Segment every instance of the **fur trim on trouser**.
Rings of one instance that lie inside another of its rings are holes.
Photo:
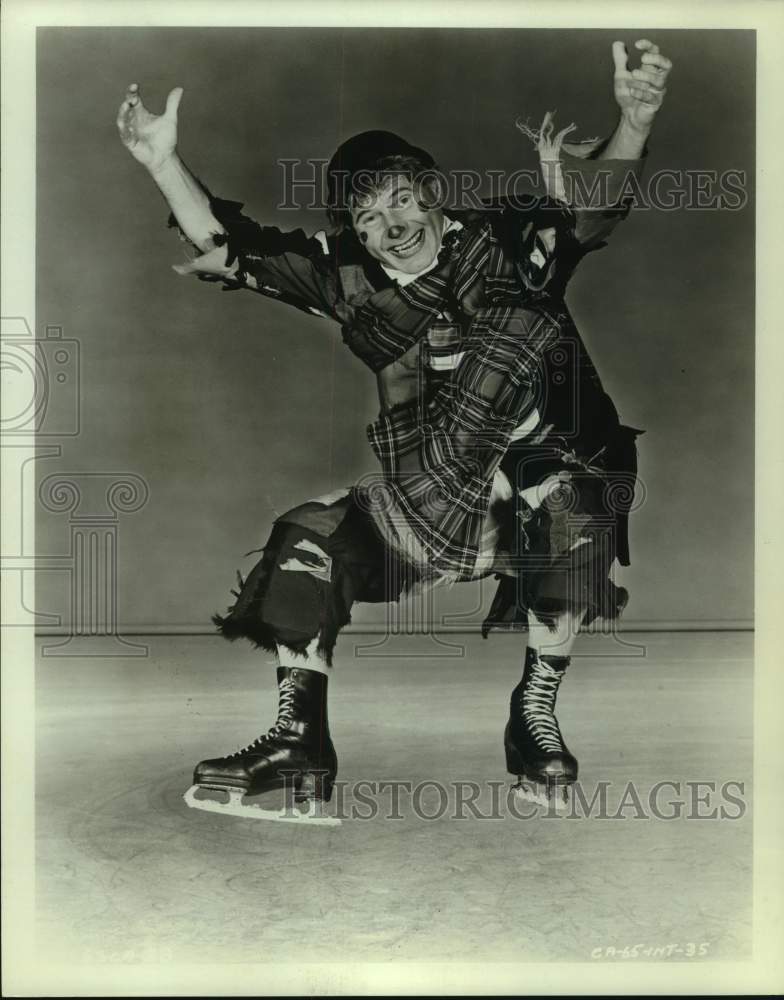
[[[221,635],[230,641],[246,637],[254,646],[274,653],[281,644],[297,656],[305,657],[313,640],[318,639],[316,651],[330,666],[339,630],[351,620],[344,568],[333,559],[328,573],[322,569],[319,559],[311,557],[310,550],[302,548],[303,538],[326,550],[328,540],[296,524],[276,523],[259,561],[244,581],[238,574],[239,591],[232,591],[237,599],[226,615],[215,614],[211,619]],[[313,558],[312,573],[309,569],[308,558]]]
[[[233,642],[240,638],[246,638],[257,648],[276,654],[279,645],[283,645],[295,656],[306,658],[308,654],[308,648],[316,637],[318,641],[316,652],[331,668],[333,653],[337,638],[339,627],[332,625],[322,627],[316,636],[307,635],[252,619],[238,619],[230,613],[226,616],[214,614],[211,619],[220,634],[226,639]]]

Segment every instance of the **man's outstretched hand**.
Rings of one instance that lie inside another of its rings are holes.
[[[168,204],[186,238],[203,254],[215,248],[214,235],[226,232],[212,213],[209,195],[177,154],[177,115],[183,89],[177,86],[168,95],[163,115],[153,115],[142,103],[138,85],[130,84],[118,112],[117,125],[121,140],[135,159],[146,167]],[[224,245],[222,252],[224,260],[224,274],[226,249]]]
[[[138,85],[130,84],[118,112],[117,125],[122,142],[135,158],[154,174],[174,155],[177,141],[177,111],[184,90],[179,87],[173,89],[168,96],[164,113],[159,116],[152,114],[142,103]]]
[[[660,52],[658,46],[646,39],[635,41],[635,48],[642,52],[641,68],[629,71],[628,66],[628,55],[625,44],[620,41],[614,42],[612,48],[615,67],[614,78],[614,94],[623,116],[634,129],[645,131],[650,129],[656,114],[664,99],[667,78],[673,63]]]

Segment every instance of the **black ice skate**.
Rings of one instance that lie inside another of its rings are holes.
[[[578,762],[565,746],[554,711],[558,689],[569,662],[569,657],[541,656],[528,647],[522,680],[512,693],[509,718],[504,735],[507,771],[518,776],[518,782],[514,787],[516,796],[523,800],[559,810],[566,805],[568,788],[577,778]]]
[[[320,672],[299,668],[278,667],[277,673],[279,692],[278,718],[274,726],[247,747],[225,757],[201,761],[194,770],[194,784],[183,797],[190,807],[248,818],[295,822],[307,821],[327,825],[339,825],[341,819],[322,815],[322,804],[330,800],[337,771],[337,757],[329,734],[327,714],[327,676]],[[280,788],[292,794],[293,802],[278,812],[245,801],[243,797],[258,795]],[[222,802],[196,795],[200,790],[225,792],[229,800]],[[300,803],[307,804],[307,812],[301,812],[296,806]]]

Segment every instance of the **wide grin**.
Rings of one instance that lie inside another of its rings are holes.
[[[424,240],[424,229],[420,229],[416,234],[404,243],[391,247],[389,251],[399,257],[408,257],[417,252]]]

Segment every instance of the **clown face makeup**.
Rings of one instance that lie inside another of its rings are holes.
[[[444,226],[444,217],[441,208],[429,208],[423,186],[404,175],[396,174],[385,178],[379,187],[354,199],[351,210],[352,226],[368,253],[386,267],[408,274],[416,274],[430,266],[438,253]]]

